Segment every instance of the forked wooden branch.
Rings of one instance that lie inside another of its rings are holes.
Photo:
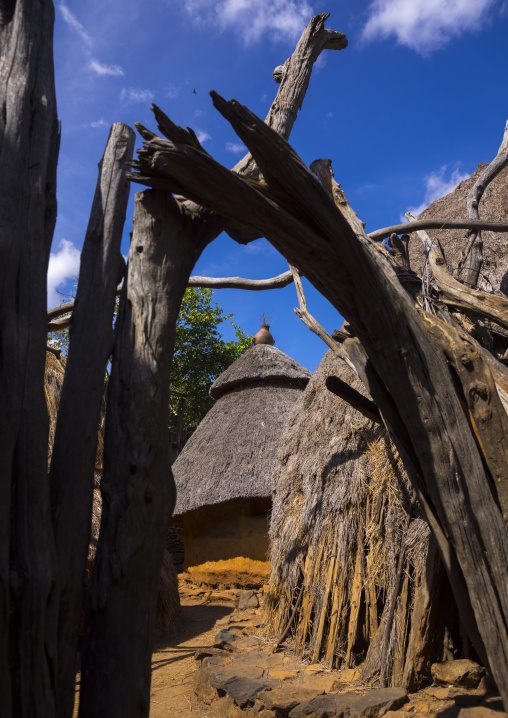
[[[502,142],[497,155],[476,181],[469,193],[467,199],[467,205],[468,217],[473,220],[479,220],[479,203],[488,185],[502,170],[508,163],[508,121],[504,133]],[[457,275],[466,286],[474,289],[477,285],[480,272],[483,262],[483,243],[480,231],[475,231],[471,235],[459,262]]]
[[[507,329],[508,329],[508,300],[496,295],[467,287],[456,279],[448,272],[444,258],[439,246],[433,242],[425,231],[421,230],[416,232],[424,244],[430,267],[439,290],[439,299],[449,306],[452,306],[479,317],[491,319]],[[405,214],[409,219],[413,219],[413,215],[409,212]]]

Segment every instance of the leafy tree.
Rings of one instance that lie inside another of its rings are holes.
[[[179,452],[187,439],[214,403],[207,391],[217,376],[251,346],[251,337],[246,335],[243,330],[232,321],[237,340],[224,341],[218,327],[233,318],[233,314],[226,315],[221,307],[213,299],[213,289],[188,287],[184,295],[177,324],[175,348],[171,378],[171,397],[169,411],[169,423],[174,444]],[[67,355],[69,340],[69,329],[48,333],[48,344],[61,349]],[[115,321],[119,305],[117,301],[114,316]]]
[[[171,379],[170,424],[173,440],[179,449],[214,403],[208,393],[211,382],[251,346],[251,337],[246,335],[241,328],[231,321],[235,331],[236,341],[224,341],[218,328],[222,324],[232,319],[233,314],[226,315],[220,306],[213,300],[213,289],[188,287],[185,292],[177,324],[175,349]]]

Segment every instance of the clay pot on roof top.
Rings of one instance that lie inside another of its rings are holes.
[[[265,344],[271,345],[273,346],[275,342],[273,337],[269,330],[271,325],[266,324],[262,324],[260,329],[253,338],[252,345]]]

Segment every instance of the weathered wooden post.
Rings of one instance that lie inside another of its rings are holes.
[[[100,410],[104,391],[104,376],[113,341],[112,324],[117,284],[124,270],[124,261],[120,253],[120,248],[130,187],[125,175],[127,164],[132,158],[135,140],[134,130],[121,123],[112,126],[103,158],[99,165],[99,176],[81,256],[80,272],[70,332],[70,343],[53,447],[50,475],[53,523],[57,555],[59,604],[58,640],[57,713],[62,718],[72,715],[74,700],[78,641],[83,607],[83,586],[90,534],[93,494],[94,471]]]
[[[0,416],[0,691],[3,717],[53,716],[56,661],[55,565],[47,470],[48,422],[44,391],[44,373],[46,346],[46,282],[49,254],[56,216],[56,170],[59,146],[59,128],[56,109],[52,46],[54,11],[52,0],[14,0],[0,3],[0,196],[0,395],[3,401]]]

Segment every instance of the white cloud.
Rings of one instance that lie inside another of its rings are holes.
[[[92,71],[101,76],[109,75],[110,76],[124,76],[124,71],[120,66],[116,65],[108,65],[101,63],[95,59],[91,59],[89,63],[89,67]]]
[[[146,89],[126,88],[121,89],[120,97],[121,101],[127,103],[139,103],[150,102],[154,97],[154,93],[150,90]]]
[[[85,43],[90,46],[92,43],[92,38],[75,16],[62,1],[59,5],[60,12],[65,23],[80,36]]]
[[[212,138],[211,137],[206,131],[199,130],[195,130],[198,141],[202,144],[208,140]]]
[[[101,118],[101,119],[96,121],[92,121],[90,124],[91,127],[95,129],[97,128],[108,127],[109,123],[105,121],[105,120]]]
[[[458,168],[455,168],[447,180],[446,176],[449,165],[443,165],[438,172],[432,172],[424,178],[425,186],[425,197],[423,202],[418,206],[409,208],[409,211],[417,217],[431,204],[436,200],[453,191],[459,183],[468,178],[469,174],[460,172]],[[405,216],[401,216],[401,222],[407,221]]]
[[[361,37],[367,41],[386,39],[391,36],[395,36],[398,44],[406,46],[425,56],[445,45],[449,40],[465,32],[478,30],[487,18],[488,12],[497,0],[374,0],[369,8],[369,16]]]
[[[266,34],[275,40],[293,40],[299,37],[303,29],[313,15],[313,9],[306,0],[185,0],[184,7],[197,25],[217,25],[221,30],[232,29],[247,43],[257,42]]]
[[[241,153],[245,153],[248,151],[247,150],[244,144],[240,142],[226,142],[225,145],[225,149],[230,152],[236,153],[237,154]]]
[[[177,98],[179,94],[179,90],[175,85],[171,84],[167,86],[166,91],[165,93],[167,97],[171,99],[175,99]]]
[[[59,244],[58,250],[50,254],[47,278],[48,304],[51,307],[56,306],[61,298],[57,291],[58,287],[67,280],[75,276],[79,273],[80,259],[80,253],[72,243],[66,239],[62,239]]]

